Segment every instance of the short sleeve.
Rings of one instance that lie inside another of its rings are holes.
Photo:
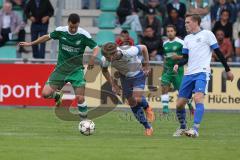
[[[110,61],[109,63],[103,55],[100,59],[101,60],[100,64],[102,68],[106,68],[110,65]]]
[[[233,47],[240,48],[240,40],[238,38],[237,40],[235,40],[234,45],[235,46]]]
[[[131,57],[137,56],[137,55],[141,53],[141,48],[138,44],[137,46],[133,46],[126,50],[125,49],[126,56]]]
[[[96,47],[97,47],[97,43],[91,38],[87,38],[86,36],[85,41],[85,45],[92,49]]]
[[[183,45],[182,52],[182,54],[189,54],[189,50],[187,44],[187,39],[185,38],[182,45]]]
[[[213,33],[214,32],[209,31],[205,32],[209,35],[206,35],[207,41],[207,42],[211,48],[212,49],[214,49],[219,48],[216,37],[215,36]]]
[[[57,31],[55,30],[49,34],[49,36],[51,39],[55,39],[55,40],[60,38],[60,31]]]

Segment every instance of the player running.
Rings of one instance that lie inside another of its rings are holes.
[[[132,111],[136,118],[145,128],[145,135],[150,137],[153,133],[153,128],[149,122],[153,122],[155,118],[154,113],[152,109],[148,104],[145,97],[143,95],[145,84],[145,79],[149,72],[149,62],[148,51],[145,45],[129,46],[128,45],[124,46],[117,47],[115,43],[110,42],[102,45],[102,71],[107,81],[111,84],[113,92],[120,95],[120,90],[119,86],[115,84],[108,70],[108,66],[110,65],[119,71],[120,75],[120,79],[123,90],[123,94],[127,99]],[[139,53],[142,53],[144,60],[144,64],[143,67],[141,61],[138,56]],[[145,116],[143,110],[146,114],[146,118]]]
[[[204,97],[207,91],[208,87],[208,82],[210,78],[210,63],[212,55],[212,49],[214,51],[225,68],[227,80],[233,81],[234,77],[227,63],[218,46],[216,38],[212,32],[207,30],[201,30],[200,25],[201,19],[199,15],[194,14],[192,15],[187,15],[185,21],[186,30],[190,34],[185,37],[184,41],[183,52],[183,57],[174,67],[174,71],[178,71],[180,67],[188,63],[187,71],[184,76],[180,87],[179,94],[177,102],[177,106],[176,113],[180,124],[180,128],[176,130],[173,136],[180,136],[184,134],[190,137],[199,137],[199,127],[203,117],[204,113]],[[185,106],[187,102],[191,97],[194,92],[194,99],[196,107],[194,118],[193,128],[187,130],[186,121],[186,115]]]
[[[168,105],[169,101],[169,97],[168,93],[171,89],[172,84],[175,90],[179,90],[180,85],[183,77],[184,71],[184,70],[183,66],[179,67],[178,73],[174,72],[173,70],[173,66],[182,58],[182,54],[183,40],[179,39],[176,35],[176,27],[173,25],[169,25],[166,27],[166,31],[168,39],[168,40],[164,42],[163,46],[164,50],[165,61],[164,62],[164,69],[161,78],[162,91],[161,100],[163,107],[163,113],[165,114],[169,113],[169,109]],[[187,102],[191,114],[194,114],[194,109],[190,101]]]
[[[87,115],[87,105],[84,98],[85,86],[84,71],[83,62],[83,56],[85,49],[87,46],[93,49],[93,54],[88,64],[88,69],[93,68],[94,60],[98,53],[99,49],[95,41],[94,42],[89,33],[85,30],[79,27],[80,19],[79,15],[75,14],[70,14],[68,21],[68,26],[63,26],[57,27],[54,31],[47,35],[45,35],[32,42],[20,42],[19,45],[22,46],[30,46],[45,42],[51,39],[59,40],[59,51],[57,64],[54,70],[51,74],[42,91],[43,98],[55,99],[57,107],[61,105],[62,97],[63,93],[60,91],[64,85],[68,82],[70,82],[74,89],[76,97],[78,101],[78,108],[80,117],[85,118]]]

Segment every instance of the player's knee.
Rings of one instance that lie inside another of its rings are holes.
[[[132,97],[128,99],[128,102],[131,107],[132,105],[132,107],[137,105],[137,103],[134,97]]]
[[[84,96],[83,96],[77,95],[79,96],[76,96],[78,103],[81,104],[85,102],[85,100]]]
[[[176,108],[177,106],[178,110],[180,108],[184,108],[187,102],[187,100],[179,99],[181,100],[177,100]]]
[[[204,95],[203,93],[198,93],[194,95],[194,99],[195,103],[203,103]]]
[[[52,93],[52,92],[47,90],[43,90],[42,93],[42,97],[45,98],[45,99],[50,97]]]

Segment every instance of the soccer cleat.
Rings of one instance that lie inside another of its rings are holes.
[[[61,90],[60,92],[56,92],[57,95],[58,93],[58,98],[55,99],[55,100],[56,104],[55,102],[56,106],[56,107],[60,107],[62,103],[63,92]]]
[[[168,106],[163,106],[163,114],[168,114],[169,113],[169,109]]]
[[[155,115],[152,108],[149,106],[149,108],[148,106],[146,110],[145,108],[145,112],[148,122],[150,122],[151,123],[155,121]]]
[[[173,137],[179,137],[183,135],[184,135],[187,130],[188,129],[182,129],[178,128],[173,134]]]
[[[192,129],[187,130],[185,133],[186,136],[194,138],[199,137],[199,133],[194,129],[190,128]]]
[[[153,134],[153,128],[152,127],[150,128],[146,128],[144,134],[146,136],[152,136]]]

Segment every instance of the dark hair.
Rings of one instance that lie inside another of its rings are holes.
[[[145,29],[145,30],[149,28],[151,28],[153,31],[154,29],[151,25],[147,25]]]
[[[130,33],[126,30],[122,30],[121,33],[128,34]]]
[[[222,31],[224,34],[225,36],[225,33],[223,29],[221,28],[219,28],[214,32],[215,36],[218,31]]]
[[[239,30],[238,35],[240,38],[240,32]]]
[[[188,14],[184,17],[188,18],[186,17],[191,17],[192,21],[197,22],[198,22],[198,24],[199,26],[201,22],[201,18],[199,14]]]
[[[166,26],[166,30],[168,28],[172,28],[177,32],[176,26],[171,24],[170,24]]]
[[[71,14],[70,14],[68,18],[68,22],[71,22],[73,24],[80,23],[80,18],[78,14],[73,13]]]
[[[229,10],[227,9],[223,9],[220,13],[221,16],[224,12],[227,12],[229,15],[230,18],[231,14]]]

